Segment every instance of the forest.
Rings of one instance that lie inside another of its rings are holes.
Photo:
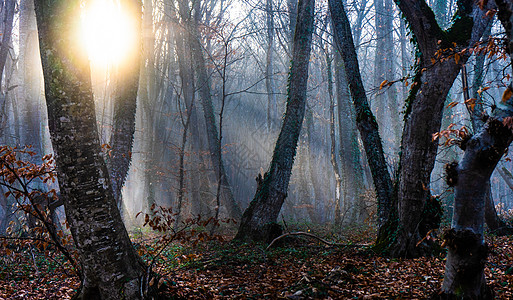
[[[115,0],[0,0],[0,299],[513,299],[513,163],[508,151],[513,138],[513,0]]]

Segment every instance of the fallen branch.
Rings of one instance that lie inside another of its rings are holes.
[[[305,232],[290,232],[292,233],[287,233],[279,236],[277,237],[267,246],[266,251],[270,249],[273,245],[274,243],[283,238],[289,236],[299,236],[301,235],[313,238],[329,246],[333,246],[354,247],[359,247],[364,246],[366,245],[353,244],[349,245],[347,244],[333,243],[325,240],[315,235]]]

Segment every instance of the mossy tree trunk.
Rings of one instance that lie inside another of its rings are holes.
[[[397,224],[395,228],[381,231],[377,241],[392,240],[388,247],[389,253],[397,257],[408,257],[422,255],[428,250],[424,244],[417,248],[418,243],[432,227],[438,227],[429,220],[438,217],[424,215],[431,209],[430,204],[434,203],[430,193],[430,178],[439,144],[431,138],[440,128],[445,99],[463,64],[468,60],[469,52],[461,53],[460,51],[475,44],[480,38],[491,19],[485,15],[488,8],[481,10],[474,1],[461,0],[456,3],[458,7],[452,27],[445,31],[440,28],[430,7],[423,1],[395,1],[408,23],[417,43],[418,57],[417,73],[408,98],[402,140],[402,146],[397,191],[397,219],[389,220],[389,224]]]
[[[391,206],[392,192],[393,185],[386,163],[376,120],[370,109],[360,73],[359,66],[351,32],[350,24],[341,1],[335,0],[329,0],[329,7],[331,16],[335,42],[343,62],[347,83],[350,87],[350,91],[356,113],[356,123],[362,139],[371,171],[378,199],[378,224],[381,225],[387,220]]]
[[[39,0],[35,2],[41,58],[43,69],[50,133],[55,156],[59,185],[72,235],[79,254],[83,275],[82,286],[77,295],[77,299],[142,299],[140,292],[145,272],[145,266],[133,248],[116,205],[108,172],[100,147],[91,82],[89,64],[85,51],[78,42],[75,34],[81,21],[76,17],[79,13],[80,1]]]
[[[464,146],[465,154],[452,173],[451,182],[455,182],[455,199],[452,226],[445,234],[445,243],[449,251],[446,262],[444,282],[442,288],[443,292],[448,295],[453,295],[460,299],[491,299],[491,295],[486,285],[484,274],[484,267],[487,256],[487,247],[484,241],[485,207],[489,191],[490,177],[499,161],[508,148],[513,138],[512,128],[513,110],[513,99],[509,99],[505,104],[509,107],[502,109],[497,109],[495,113],[478,133],[473,136]],[[513,89],[510,84],[509,89]]]
[[[314,0],[299,0],[297,20],[293,42],[292,59],[290,69],[286,113],[285,111],[282,127],[274,149],[273,156],[269,169],[265,174],[262,182],[258,185],[257,190],[253,199],[243,215],[236,239],[260,241],[268,241],[281,232],[276,223],[276,221],[286,196],[299,137],[305,113],[308,71],[313,29]]]
[[[487,256],[487,246],[484,240],[484,229],[486,198],[489,191],[490,178],[497,164],[513,140],[513,99],[511,95],[513,88],[511,81],[502,98],[502,103],[477,134],[462,146],[465,152],[463,157],[452,173],[452,182],[455,182],[455,201],[452,228],[445,233],[445,243],[449,251],[446,262],[444,281],[442,288],[443,296],[447,298],[470,299],[493,299],[493,294],[487,286],[484,274],[484,267]],[[506,50],[511,56],[513,49],[513,2],[509,1],[499,0],[496,2],[499,9],[498,16],[506,31]]]

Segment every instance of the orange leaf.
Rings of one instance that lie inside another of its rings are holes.
[[[388,80],[385,80],[380,84],[379,89],[380,91],[388,82]]]
[[[481,97],[482,93],[491,88],[489,87],[481,87],[477,92]]]
[[[164,277],[160,278],[160,279],[158,283],[157,288],[159,288],[160,290],[160,288],[165,281]]]
[[[502,100],[500,100],[504,103],[508,101],[512,96],[513,95],[513,91],[508,85],[508,87],[504,92],[502,96]]]
[[[456,52],[454,56],[456,64],[459,64],[460,59],[460,55],[457,53]]]
[[[483,10],[486,5],[488,1],[489,0],[479,0],[478,3],[478,5],[481,10]]]
[[[492,9],[486,12],[486,16],[490,18],[494,16],[495,15],[497,11],[494,9]]]
[[[452,102],[447,105],[447,108],[451,108],[455,107],[458,103],[457,101],[454,101]]]
[[[473,111],[475,107],[476,103],[476,99],[475,98],[472,98],[465,100],[466,105],[469,106],[470,110]]]

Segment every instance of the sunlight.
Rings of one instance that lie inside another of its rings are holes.
[[[118,1],[106,0],[91,0],[84,6],[81,15],[81,39],[87,49],[91,63],[100,66],[114,65],[122,63],[127,57],[131,49],[135,46],[136,26],[129,14],[122,10]]]

